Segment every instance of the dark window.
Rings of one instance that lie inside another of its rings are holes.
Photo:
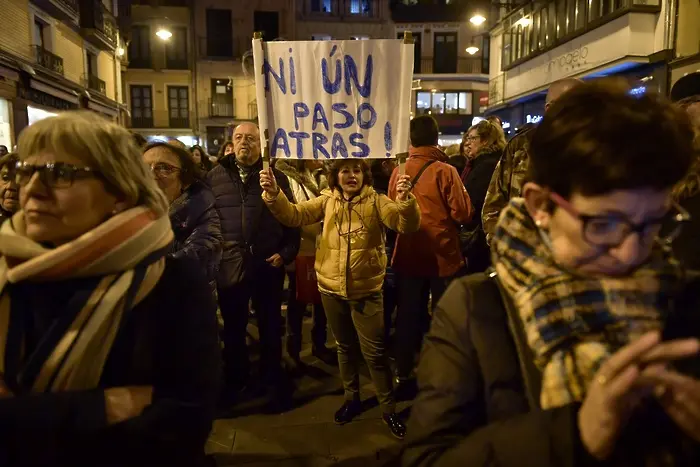
[[[312,12],[321,13],[332,13],[332,0],[310,0],[310,6]]]
[[[481,72],[484,74],[489,74],[490,56],[490,38],[487,36],[483,36],[482,45],[482,57]]]
[[[419,33],[413,32],[414,50],[414,62],[413,73],[416,74],[421,73],[421,51],[422,33],[418,32]],[[398,39],[403,39],[404,35],[402,31],[396,34]]]
[[[147,26],[133,26],[131,33],[131,42],[129,43],[128,52],[129,67],[138,68],[151,68],[150,35],[150,28]]]
[[[144,86],[130,85],[131,117],[132,127],[137,128],[153,128],[153,113],[152,90],[151,86]]]
[[[206,43],[206,55],[212,57],[233,57],[234,53],[233,48],[232,12],[228,9],[206,9],[207,34]]]
[[[211,79],[211,94],[210,117],[233,117],[233,98],[232,83],[227,77],[226,79]]]
[[[34,24],[34,40],[35,44],[46,50],[45,32],[46,26],[41,20],[35,19]]]
[[[457,69],[457,33],[434,33],[434,58],[433,73],[456,73]]]
[[[172,36],[168,41],[166,45],[166,69],[188,69],[187,48],[187,28],[183,27],[174,27],[172,30]]]
[[[557,28],[556,26],[557,34],[557,40],[567,35],[567,4],[566,0],[557,0]]]
[[[175,128],[189,128],[189,90],[187,86],[168,86],[168,103],[170,127]]]
[[[279,12],[261,11],[254,11],[254,31],[263,32],[263,40],[274,40],[279,38]]]
[[[98,77],[98,68],[97,59],[96,55],[90,52],[86,52],[87,66],[87,72],[88,76]]]

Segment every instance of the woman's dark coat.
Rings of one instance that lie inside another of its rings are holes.
[[[189,258],[198,264],[210,283],[215,282],[222,256],[223,241],[218,213],[215,207],[215,198],[211,190],[205,183],[197,181],[190,186],[182,195],[171,204],[169,214],[175,236],[175,240],[170,255],[175,258]]]
[[[402,450],[401,465],[405,467],[451,467],[455,466],[484,467],[579,467],[599,465],[631,466],[644,465],[638,460],[629,462],[629,458],[644,454],[644,448],[662,445],[675,454],[678,441],[685,439],[662,412],[653,414],[660,423],[652,423],[647,419],[629,423],[618,445],[621,462],[601,463],[592,458],[581,444],[577,421],[579,404],[575,403],[549,410],[539,410],[541,374],[537,369],[522,326],[510,300],[503,298],[496,278],[483,274],[476,274],[453,281],[438,304],[430,330],[425,339],[418,370],[419,393],[412,407],[407,437]],[[700,304],[700,279],[691,274],[688,283],[676,301],[676,307],[666,325],[665,339],[700,335],[700,315],[695,312]],[[687,361],[681,371],[699,378],[698,360]],[[691,458],[697,460],[696,454],[690,447]],[[700,465],[696,462],[675,465]]]
[[[0,398],[0,465],[17,467],[34,466],[70,467],[129,466],[200,466],[204,460],[204,447],[214,419],[220,376],[220,350],[218,345],[215,306],[206,280],[189,258],[168,258],[161,278],[151,293],[125,316],[105,366],[99,388],[72,392],[31,394],[26,387],[14,385],[14,398]],[[12,299],[29,300],[34,334],[41,335],[55,320],[75,292],[93,283],[95,278],[70,280],[60,283],[23,283],[10,286]],[[153,386],[153,402],[139,417],[109,427],[106,423],[104,389],[125,386]]]

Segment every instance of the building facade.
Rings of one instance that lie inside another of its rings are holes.
[[[677,14],[670,17],[669,19],[675,22],[675,44],[673,60],[670,64],[671,71],[670,82],[671,87],[681,78],[687,74],[695,72],[700,72],[700,2],[692,0],[674,0],[673,4],[677,6]]]
[[[391,14],[388,0],[295,0],[296,22],[294,34],[295,40],[366,39],[388,39],[393,37],[393,29],[391,25]]]
[[[536,123],[543,117],[546,89],[553,82],[566,77],[589,78],[611,75],[625,76],[639,85],[638,93],[651,89],[665,94],[669,88],[668,63],[672,56],[673,42],[673,26],[668,22],[675,5],[659,0],[631,0],[624,2],[610,2],[602,0],[550,0],[546,2],[529,2],[509,12],[505,12],[500,22],[490,33],[492,50],[502,52],[491,55],[489,94],[489,113],[494,113],[502,119],[506,131],[512,133],[525,123]]]
[[[227,0],[211,0],[205,3],[194,2],[194,20],[196,35],[196,86],[198,98],[198,132],[203,146],[209,154],[215,155],[227,138],[234,126],[244,121],[254,121],[257,117],[257,107],[254,80],[251,74],[252,48],[252,38],[255,31],[263,32],[263,40],[294,39],[294,3],[289,0],[254,0],[238,3]]]
[[[122,97],[120,69],[123,47],[117,24],[118,2],[110,0],[0,0],[0,21],[3,25],[3,31],[0,35],[0,143],[10,148],[16,144],[17,136],[22,129],[39,120],[63,111],[82,108],[92,110],[114,121],[119,121]]]
[[[403,38],[406,31],[411,31],[414,42],[414,94],[412,100],[412,116],[430,114],[437,120],[441,130],[440,144],[446,146],[461,141],[461,136],[472,124],[474,118],[483,115],[488,95],[489,63],[489,47],[487,19],[478,26],[468,21],[471,16],[480,12],[486,14],[486,9],[477,7],[471,2],[456,2],[436,1],[432,4],[409,2],[396,2],[392,7],[393,28],[392,37]]]
[[[188,146],[198,143],[197,125],[199,96],[195,84],[195,67],[193,18],[188,2],[175,0],[133,0],[131,7],[128,37],[127,68],[124,75],[125,87],[129,111],[129,126],[149,140],[176,138]]]

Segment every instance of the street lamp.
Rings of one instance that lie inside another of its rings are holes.
[[[472,55],[476,54],[479,50],[479,48],[475,45],[473,44],[471,45],[465,49],[468,54]]]
[[[156,36],[160,38],[161,40],[166,41],[171,38],[173,34],[168,30],[164,28],[160,28],[156,33]]]
[[[475,14],[477,15],[472,16],[469,21],[477,27],[481,25],[486,21],[485,17],[479,14]]]

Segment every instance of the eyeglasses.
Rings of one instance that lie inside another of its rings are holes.
[[[240,133],[235,135],[234,136],[234,140],[238,141],[244,138],[249,143],[253,143],[259,139],[254,136],[255,135],[245,135]]]
[[[478,141],[480,140],[480,137],[476,136],[468,136],[463,139],[467,142],[471,142]]]
[[[17,162],[15,178],[17,184],[21,186],[27,185],[35,173],[39,173],[39,179],[46,187],[53,188],[66,188],[71,187],[76,179],[83,179],[92,177],[100,173],[89,167],[78,167],[73,165],[60,162],[38,165],[34,165],[23,162]]]
[[[14,168],[10,169],[8,166],[8,169],[0,173],[0,181],[4,182],[5,183],[14,182],[16,177],[16,172]]]
[[[161,178],[165,178],[170,176],[177,172],[181,171],[181,169],[172,165],[163,162],[159,162],[151,165],[150,167],[155,176]]]
[[[673,202],[668,212],[660,218],[648,220],[638,224],[632,222],[625,216],[621,214],[614,214],[595,216],[580,214],[567,200],[555,193],[550,193],[549,197],[552,201],[571,215],[582,221],[582,235],[587,242],[592,245],[609,249],[619,246],[630,234],[635,233],[639,234],[641,238],[646,239],[651,233],[655,233],[659,241],[669,244],[679,235],[684,224],[691,220],[691,215],[677,203]],[[667,228],[665,233],[659,237],[657,230],[663,226]]]

